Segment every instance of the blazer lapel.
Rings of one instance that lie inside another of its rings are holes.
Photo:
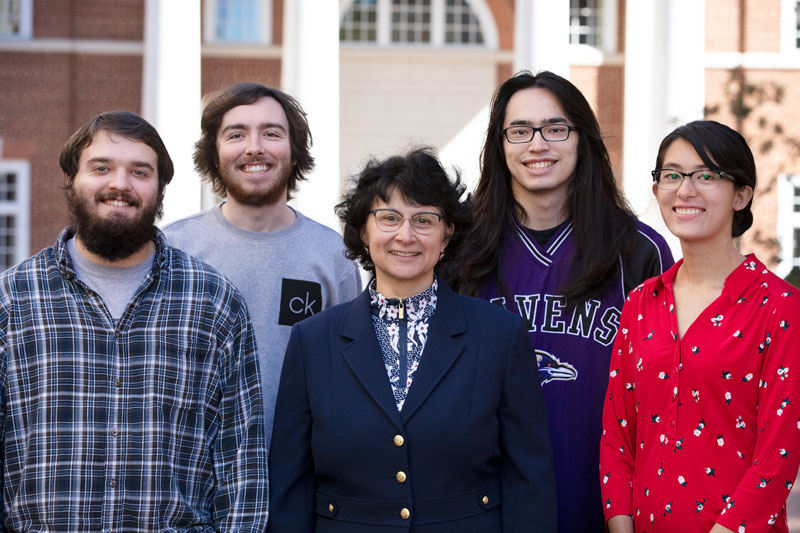
[[[439,283],[437,308],[431,320],[428,338],[425,345],[419,367],[415,374],[401,413],[403,424],[408,421],[447,373],[464,349],[463,343],[452,337],[465,331],[466,325],[462,303],[459,298],[441,279]]]
[[[351,303],[344,316],[340,333],[343,337],[353,340],[342,348],[342,356],[349,367],[361,385],[395,425],[402,431],[403,427],[388,378],[381,351],[374,328],[371,314],[369,293],[368,288]]]

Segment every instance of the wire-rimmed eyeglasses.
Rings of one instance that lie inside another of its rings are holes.
[[[423,235],[432,233],[436,230],[443,218],[442,214],[431,212],[419,212],[407,217],[398,211],[388,208],[380,208],[369,211],[375,218],[376,223],[379,229],[386,232],[394,232],[401,228],[405,219],[409,220],[412,230],[417,233]]]
[[[538,130],[544,140],[550,142],[559,142],[567,140],[571,132],[577,130],[577,128],[567,124],[560,123],[556,124],[550,124],[540,127],[535,127],[524,125],[517,125],[506,128],[502,130],[507,142],[517,144],[530,142]]]
[[[736,183],[736,179],[723,171],[718,171],[707,169],[701,169],[686,173],[670,168],[651,170],[651,174],[656,185],[659,189],[666,190],[673,190],[679,188],[685,177],[689,177],[692,185],[696,190],[707,191],[717,189],[722,180],[727,179]]]

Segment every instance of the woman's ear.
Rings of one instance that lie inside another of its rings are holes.
[[[454,230],[454,224],[451,223],[445,230],[444,238],[442,244],[441,252],[443,253],[445,249],[449,243],[451,237],[452,237]]]
[[[736,188],[734,195],[734,201],[733,206],[735,211],[739,211],[745,208],[753,198],[754,192],[752,187],[748,185],[744,185]]]

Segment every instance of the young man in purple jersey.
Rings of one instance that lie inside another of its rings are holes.
[[[522,72],[504,82],[494,94],[486,139],[481,155],[482,171],[474,196],[475,217],[472,232],[466,237],[456,283],[461,292],[486,298],[524,317],[536,351],[550,426],[556,468],[559,532],[564,533],[605,531],[598,470],[602,407],[608,380],[610,354],[626,294],[647,278],[658,275],[673,264],[673,258],[662,236],[637,220],[616,183],[596,118],[583,94],[568,80],[549,72]]]

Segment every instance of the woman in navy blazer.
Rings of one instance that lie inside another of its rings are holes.
[[[336,209],[345,226],[344,235],[349,255],[375,274],[373,280],[360,296],[295,325],[286,353],[278,394],[270,456],[270,513],[267,531],[278,533],[375,533],[407,531],[418,533],[477,533],[548,532],[557,530],[552,455],[535,356],[522,318],[488,302],[455,294],[435,273],[454,251],[470,219],[468,205],[459,201],[464,189],[458,178],[452,184],[434,154],[424,148],[380,162],[372,160],[357,178],[355,188]]]

